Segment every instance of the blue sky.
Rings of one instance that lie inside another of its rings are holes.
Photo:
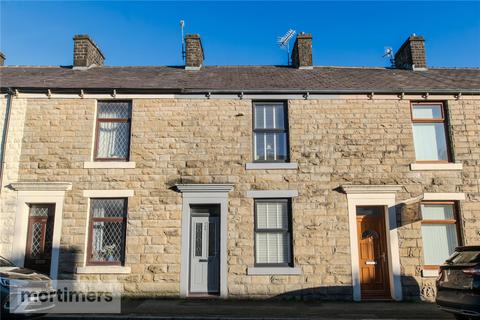
[[[480,67],[480,2],[395,2],[391,1],[375,2],[235,2],[231,1],[215,2],[115,2],[111,1],[93,2],[2,2],[0,4],[0,50],[6,54],[8,65],[72,65],[72,35],[87,33],[97,42],[105,55],[107,65],[182,65],[179,20],[185,19],[187,33],[200,33],[204,47],[207,65],[261,65],[286,64],[286,53],[276,46],[276,37],[291,29],[313,33],[314,65],[363,66],[387,66],[389,61],[382,57],[384,48],[390,46],[397,49],[412,32],[426,37],[427,62],[429,66],[456,67]]]

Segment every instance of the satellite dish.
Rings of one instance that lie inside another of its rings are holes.
[[[392,68],[395,65],[394,60],[394,56],[393,49],[390,47],[385,47],[384,49],[384,53],[383,58],[388,58],[390,62]]]
[[[384,51],[384,53],[383,57],[389,57],[389,58],[393,57],[393,49],[390,47],[386,47]]]

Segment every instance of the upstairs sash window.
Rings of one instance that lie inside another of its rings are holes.
[[[113,161],[128,161],[130,145],[131,117],[131,102],[111,101],[107,102],[98,102],[98,108],[96,130],[96,137],[95,160],[100,161],[104,160]]]
[[[254,162],[287,162],[289,157],[288,150],[288,127],[286,105],[282,102],[258,102],[254,104],[253,144],[254,154]]]

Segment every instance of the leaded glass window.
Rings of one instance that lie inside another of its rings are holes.
[[[125,242],[125,234],[127,210],[127,199],[121,198],[115,198],[111,199],[91,199],[91,215],[89,243],[89,264],[122,264],[124,260]]]
[[[96,139],[95,160],[120,160],[127,161],[129,156],[130,142],[131,118],[131,102],[113,101],[109,101],[107,102],[98,102],[97,124],[96,131]]]

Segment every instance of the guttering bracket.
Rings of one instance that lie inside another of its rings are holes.
[[[371,93],[367,95],[370,100],[373,100],[374,96],[374,92],[371,92]]]
[[[455,99],[458,100],[460,100],[462,96],[462,94],[460,91],[459,93],[455,95]]]
[[[308,100],[310,95],[309,91],[308,93],[307,91],[303,96],[305,100]]]
[[[427,92],[422,95],[422,96],[424,99],[428,99],[429,95],[429,93]]]
[[[240,92],[238,96],[240,100],[242,100],[244,96],[243,90],[242,92]]]
[[[116,94],[117,95],[116,89],[113,89],[112,97],[115,98],[116,98]]]
[[[17,99],[19,95],[19,90],[17,89],[15,89],[14,94],[14,95]]]
[[[211,92],[207,92],[209,93],[205,93],[207,94],[205,95],[207,99],[210,99],[211,97]]]
[[[405,93],[403,92],[401,92],[398,96],[400,100],[403,100],[405,96]]]
[[[83,99],[84,97],[84,90],[82,89],[81,88],[79,96]]]
[[[51,89],[48,89],[47,91],[47,95],[48,99],[51,99],[51,94],[52,96]]]

